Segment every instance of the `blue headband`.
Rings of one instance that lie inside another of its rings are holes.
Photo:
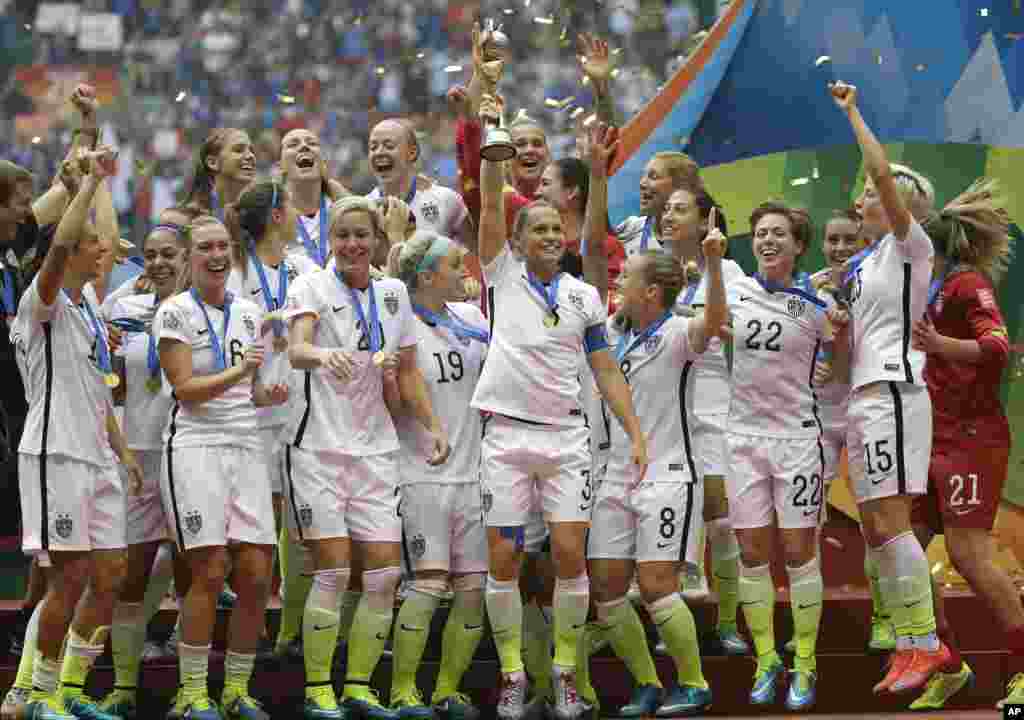
[[[441,235],[436,235],[428,250],[416,267],[416,273],[432,270],[440,258],[448,254],[453,244],[451,240]]]

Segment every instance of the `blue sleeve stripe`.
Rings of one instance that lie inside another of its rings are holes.
[[[583,343],[586,353],[589,354],[609,347],[605,323],[589,326],[585,331]]]

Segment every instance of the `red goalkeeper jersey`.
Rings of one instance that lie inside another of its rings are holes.
[[[950,441],[990,446],[1007,446],[1010,442],[1009,426],[999,397],[1002,374],[1008,362],[1009,352],[1008,336],[992,284],[985,275],[975,270],[955,268],[945,281],[937,298],[928,311],[938,333],[961,340],[975,340],[981,345],[982,357],[978,363],[955,362],[936,354],[928,354],[924,376],[932,398],[934,417],[934,434],[936,441]]]

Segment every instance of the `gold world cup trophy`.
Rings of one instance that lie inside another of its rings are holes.
[[[509,38],[492,20],[488,20],[484,37],[484,60],[481,70],[481,81],[484,93],[497,96],[497,86],[503,72],[504,60],[510,45]],[[480,152],[482,158],[491,162],[499,162],[509,160],[515,157],[517,153],[509,132],[503,125],[502,117],[485,119],[486,130]]]

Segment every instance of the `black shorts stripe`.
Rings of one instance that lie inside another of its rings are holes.
[[[168,475],[168,484],[176,533],[179,549],[184,552],[186,547],[176,493],[174,478],[173,449],[173,441],[176,430],[176,417],[181,407],[176,400],[171,412],[169,430],[169,438],[167,443],[166,452]]]
[[[39,460],[40,507],[41,513],[40,522],[41,526],[40,530],[41,546],[44,551],[49,549],[48,486],[47,470],[48,460],[47,451],[52,407],[53,385],[53,373],[54,369],[53,358],[52,327],[48,321],[42,324],[44,339],[45,381],[43,419]]]
[[[683,433],[684,446],[688,468],[693,481],[697,481],[700,476],[697,472],[694,456],[690,429],[689,427],[687,407],[687,397],[686,393],[688,385],[689,376],[692,369],[693,362],[689,362],[685,364],[680,377],[680,389],[679,393],[680,401],[680,414]]]
[[[293,480],[292,475],[292,460],[291,455],[292,445],[285,445],[285,482],[287,482],[288,488],[287,492],[295,523],[299,536],[300,541],[305,541],[296,500]]]
[[[311,410],[311,370],[305,371],[304,386],[304,391],[305,409],[297,429],[293,444],[297,447],[300,447],[309,418]]]
[[[682,526],[682,534],[680,542],[679,561],[686,562],[686,556],[691,529],[691,525],[694,507],[694,482],[687,483],[685,484],[687,496],[686,495]]]
[[[914,379],[909,357],[911,330],[911,263],[905,262],[903,267],[902,290],[902,336],[901,340],[902,358],[906,382],[913,383]]]
[[[495,298],[494,288],[490,286],[487,289],[487,299],[488,315],[490,336],[493,338],[494,334]]]
[[[898,495],[904,495],[907,491],[907,484],[904,439],[904,417],[902,397],[897,384],[889,381],[888,386],[893,397],[895,421],[895,430]]]

